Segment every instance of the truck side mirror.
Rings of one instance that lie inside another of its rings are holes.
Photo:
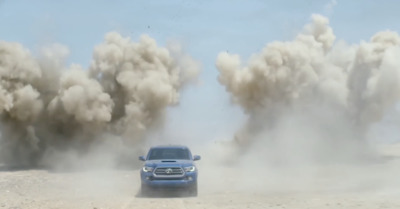
[[[201,156],[197,155],[194,155],[193,157],[193,161],[197,161],[201,159]]]
[[[143,156],[139,156],[139,160],[141,161],[145,161],[145,157]]]

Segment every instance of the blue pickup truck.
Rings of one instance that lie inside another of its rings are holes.
[[[195,161],[200,160],[200,156],[196,155],[192,156],[190,149],[185,146],[157,146],[149,149],[147,156],[140,156],[138,160],[144,161],[144,165],[140,172],[141,178],[141,195],[149,195],[153,190],[160,189],[183,189],[187,191],[190,196],[197,196],[198,189],[197,184],[198,170],[194,162]]]

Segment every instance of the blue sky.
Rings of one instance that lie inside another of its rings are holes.
[[[389,29],[400,32],[400,2],[396,0],[379,1],[373,0],[335,1],[312,0],[294,1],[285,0],[213,1],[209,0],[193,1],[176,0],[158,1],[84,0],[80,1],[28,0],[0,0],[0,40],[19,42],[34,52],[40,46],[56,42],[68,46],[71,52],[68,62],[88,66],[91,59],[93,47],[101,42],[105,33],[109,31],[117,31],[136,40],[140,35],[145,33],[156,39],[159,45],[163,45],[169,40],[177,40],[183,44],[186,51],[203,65],[198,84],[188,88],[182,93],[181,104],[177,107],[169,109],[169,119],[164,133],[170,137],[200,137],[210,139],[230,137],[243,122],[245,117],[238,108],[230,104],[229,96],[217,80],[218,73],[215,67],[215,60],[218,53],[224,51],[239,54],[245,59],[262,49],[267,43],[277,40],[291,40],[302,27],[309,22],[311,14],[318,13],[329,16],[336,37],[349,43],[358,43],[362,40],[367,40],[378,31]],[[180,129],[185,131],[176,133]]]

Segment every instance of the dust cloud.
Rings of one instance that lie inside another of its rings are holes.
[[[380,121],[397,103],[400,97],[400,36],[394,31],[377,32],[371,39],[353,45],[337,40],[327,18],[320,15],[312,15],[311,21],[292,41],[275,41],[266,45],[259,53],[253,55],[246,64],[242,64],[240,56],[223,52],[218,55],[216,65],[219,72],[218,80],[231,96],[233,103],[238,105],[248,117],[245,125],[239,130],[232,130],[236,137],[220,142],[194,142],[189,139],[184,142],[196,153],[204,156],[199,163],[201,192],[258,191],[284,192],[308,189],[314,191],[335,191],[385,188],[391,184],[400,187],[400,181],[394,181],[379,166],[383,163],[388,164],[389,173],[396,174],[400,173],[393,165],[398,162],[385,162],[368,140],[370,127]],[[161,48],[151,36],[143,35],[137,43],[115,32],[105,34],[104,42],[94,48],[92,61],[87,69],[75,64],[67,66],[65,61],[70,52],[66,46],[55,44],[44,47],[35,56],[19,43],[0,42],[0,164],[46,165],[62,168],[68,166],[83,168],[101,166],[112,167],[122,159],[131,164],[137,162],[137,155],[144,153],[146,135],[164,124],[166,108],[179,104],[181,90],[196,79],[200,66],[175,43]],[[99,181],[109,178],[107,172]]]
[[[141,149],[140,145],[151,128],[162,125],[166,107],[179,104],[179,93],[187,84],[196,79],[199,69],[199,63],[184,53],[180,46],[175,44],[165,47],[158,46],[155,40],[147,35],[142,35],[139,41],[135,42],[115,32],[105,34],[104,42],[94,48],[92,61],[88,70],[77,64],[67,66],[65,61],[70,52],[66,46],[55,44],[43,47],[36,56],[19,43],[0,41],[0,115],[1,119],[0,158],[1,163],[27,165],[56,165],[72,163],[85,163],[85,159],[95,159],[99,162],[110,158],[117,153],[121,155]],[[91,164],[97,161],[87,160]]]
[[[394,108],[400,97],[400,36],[396,32],[390,31],[377,32],[369,41],[362,41],[358,44],[351,45],[337,39],[327,17],[315,14],[311,18],[311,23],[305,25],[302,31],[292,41],[276,41],[269,43],[258,53],[251,56],[248,62],[243,65],[239,55],[222,52],[217,56],[216,65],[219,72],[219,81],[230,95],[233,103],[241,107],[247,118],[245,125],[237,131],[233,139],[223,142],[217,142],[213,149],[215,154],[210,154],[211,161],[220,163],[211,169],[220,171],[207,176],[207,181],[214,179],[214,183],[222,188],[243,189],[254,191],[258,188],[264,191],[278,191],[307,190],[318,191],[335,190],[340,191],[348,189],[357,190],[372,183],[371,190],[390,185],[398,185],[399,181],[391,181],[383,169],[376,167],[381,163],[386,163],[377,147],[370,144],[370,127],[382,120],[386,113]],[[394,174],[399,171],[392,169]]]
[[[219,81],[231,95],[234,102],[240,105],[249,117],[247,125],[242,132],[237,134],[237,140],[250,146],[259,138],[275,140],[279,143],[286,139],[291,139],[298,141],[307,138],[316,143],[342,139],[348,137],[345,141],[354,140],[363,141],[369,127],[374,123],[380,121],[388,110],[394,107],[400,96],[400,63],[397,58],[400,54],[400,38],[397,33],[389,31],[380,32],[373,36],[369,42],[362,42],[358,45],[348,45],[341,41],[335,42],[335,36],[327,18],[319,15],[312,15],[312,23],[305,26],[303,31],[293,41],[281,42],[276,41],[269,44],[258,54],[252,56],[247,65],[242,66],[239,55],[224,53],[219,53],[216,64],[220,73]],[[265,137],[265,134],[276,136]]]

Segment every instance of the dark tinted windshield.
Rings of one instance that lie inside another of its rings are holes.
[[[148,156],[148,160],[152,160],[169,159],[182,159],[189,160],[190,158],[190,154],[188,150],[189,149],[181,148],[154,148],[152,149],[151,149]]]

